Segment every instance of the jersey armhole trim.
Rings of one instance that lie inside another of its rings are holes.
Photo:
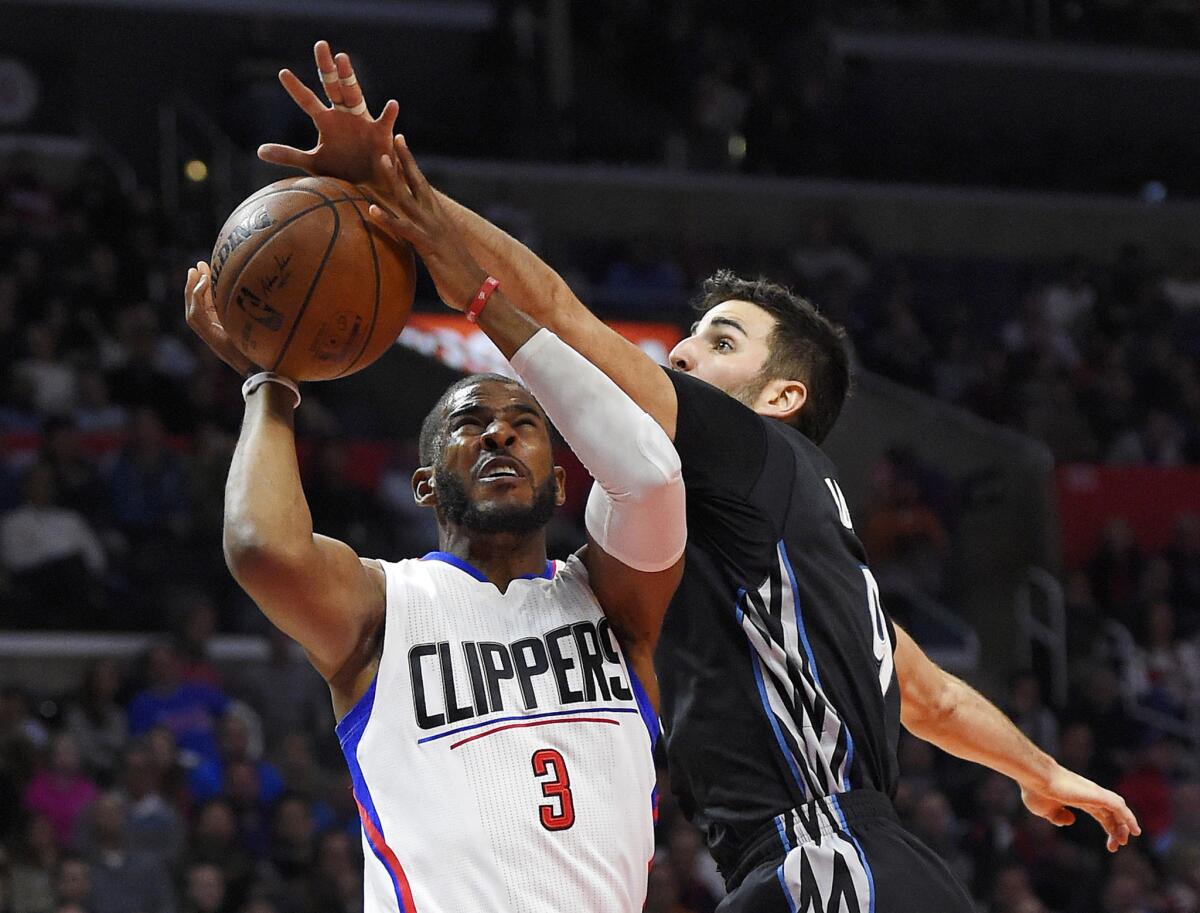
[[[344,749],[348,742],[359,735],[369,720],[373,706],[378,678],[378,672],[365,692],[335,726],[335,732],[341,745]]]

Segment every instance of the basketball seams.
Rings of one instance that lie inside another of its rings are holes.
[[[312,281],[303,301],[298,309],[287,336],[271,369],[273,371],[278,369],[291,344],[335,246],[340,232],[340,223],[341,219],[336,201],[327,199],[323,205],[330,209],[334,218],[334,222],[326,249],[314,273]]]
[[[343,199],[350,202],[365,232],[371,253],[375,283],[375,290],[372,316],[359,351],[352,361],[331,380],[347,375],[361,359],[371,341],[378,318],[380,303],[382,283],[381,270],[379,256],[369,223],[352,197],[343,194]]]

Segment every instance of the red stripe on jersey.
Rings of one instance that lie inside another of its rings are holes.
[[[416,913],[416,908],[406,876],[396,856],[370,818],[366,810],[356,797],[356,803],[362,823],[369,841],[388,869],[399,888],[404,907],[404,913]]]
[[[494,728],[471,736],[451,744],[451,750],[469,742],[482,738],[489,735],[516,728],[526,728],[549,725],[572,723],[600,723],[616,725],[621,725],[618,720],[602,718],[585,718],[578,718],[542,720],[528,723],[514,723]]]

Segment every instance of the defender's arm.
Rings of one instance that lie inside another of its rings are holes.
[[[1080,808],[1098,821],[1108,834],[1107,848],[1112,852],[1142,831],[1122,797],[1064,768],[1033,744],[998,708],[969,685],[934,664],[901,628],[895,625],[896,639],[894,658],[897,677],[901,690],[901,719],[907,730],[953,755],[987,766],[1016,780],[1021,787],[1023,801],[1031,811],[1060,826],[1072,823],[1075,817],[1068,807]]]

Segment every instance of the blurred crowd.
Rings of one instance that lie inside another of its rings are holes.
[[[220,551],[222,488],[241,411],[237,380],[185,330],[178,298],[184,267],[195,254],[172,247],[152,198],[93,161],[65,191],[11,166],[0,185],[0,626],[173,630],[135,664],[96,663],[68,695],[4,687],[0,707],[0,913],[347,912],[361,909],[361,865],[357,818],[321,682],[273,633],[270,660],[222,672],[208,654],[213,630],[268,631],[230,581]],[[719,265],[759,271],[792,284],[847,326],[862,364],[903,383],[1044,440],[1059,460],[1166,466],[1200,463],[1200,255],[1182,249],[1164,269],[1130,246],[1108,263],[1010,264],[896,260],[872,255],[836,218],[813,214],[781,251],[718,252],[635,241],[622,246],[566,245],[559,265],[603,312],[685,322],[689,289]],[[1014,785],[906,739],[898,804],[905,821],[958,871],[988,913],[1198,913],[1200,907],[1200,771],[1181,741],[1200,695],[1200,521],[1184,517],[1168,550],[1144,555],[1120,522],[1107,529],[1101,549],[1067,581],[1073,695],[1065,707],[1048,707],[1037,675],[1016,675],[1002,702],[1029,736],[1068,765],[1127,795],[1147,830],[1134,846],[1108,858],[1098,830],[1085,821],[1061,831],[1023,812]],[[306,446],[306,490],[318,529],[351,542],[362,554],[413,555],[433,541],[427,518],[416,520],[405,484],[412,458],[401,444],[373,486],[355,477],[345,432],[316,387],[298,415]],[[862,528],[882,583],[939,592],[948,523],[936,478],[901,451],[885,458],[878,492]],[[659,853],[650,877],[650,913],[709,913],[723,888],[696,830],[683,822],[664,788]]]
[[[94,660],[71,689],[0,689],[0,913],[355,913],[362,910],[362,849],[349,776],[336,743],[328,694],[318,676],[284,636],[272,632],[265,660],[219,664],[211,657],[216,608],[198,595],[172,632],[133,660]],[[967,883],[982,913],[1196,913],[1200,910],[1200,758],[1181,741],[1144,722],[1138,708],[1150,707],[1182,719],[1182,704],[1197,698],[1196,584],[1200,577],[1199,521],[1181,523],[1179,541],[1163,555],[1140,555],[1114,526],[1102,552],[1070,579],[1071,628],[1087,635],[1072,647],[1072,694],[1065,707],[1049,707],[1037,674],[1017,673],[997,701],[1029,737],[1072,769],[1121,792],[1141,819],[1143,835],[1113,857],[1103,851],[1103,831],[1086,817],[1062,830],[1024,811],[1016,784],[905,736],[900,747],[902,777],[895,800],[903,821]],[[703,846],[703,832],[685,821],[671,797],[668,772],[660,767],[660,817],[646,913],[713,913],[724,893],[723,880]],[[1120,618],[1134,625],[1122,646]]]

